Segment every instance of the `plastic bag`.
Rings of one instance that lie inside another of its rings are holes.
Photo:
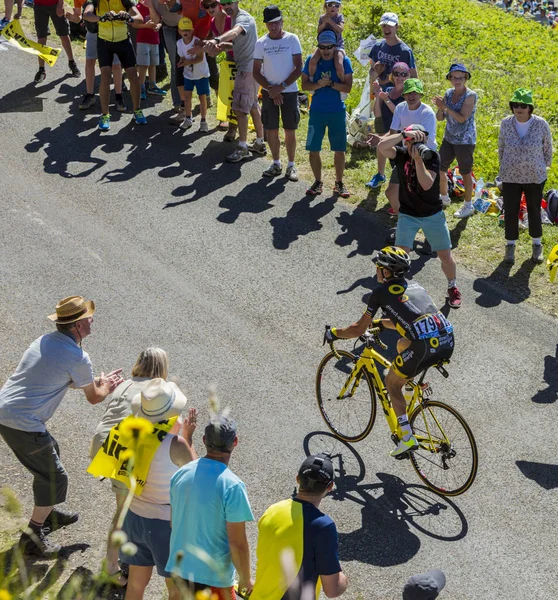
[[[375,43],[376,39],[374,35],[370,35],[365,40],[361,40],[358,48],[354,51],[354,55],[361,64],[366,67],[370,61],[369,55],[372,47]]]

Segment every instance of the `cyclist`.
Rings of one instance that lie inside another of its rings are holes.
[[[331,342],[339,338],[344,339],[356,338],[363,334],[370,325],[382,331],[386,329],[395,329],[402,336],[397,343],[397,354],[385,378],[385,384],[403,435],[398,445],[389,455],[399,457],[415,450],[418,446],[417,440],[413,435],[406,412],[406,405],[402,390],[406,382],[414,378],[418,373],[440,361],[451,357],[454,347],[453,327],[435,305],[423,287],[414,281],[408,281],[403,277],[410,267],[410,257],[402,248],[389,246],[382,249],[373,260],[376,266],[379,285],[370,295],[365,313],[356,323],[344,328],[332,328],[326,331],[326,341]],[[380,307],[387,318],[373,320],[375,314]]]

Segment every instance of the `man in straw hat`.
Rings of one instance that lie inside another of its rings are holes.
[[[81,349],[81,341],[91,333],[95,305],[93,301],[86,301],[80,296],[73,296],[61,300],[56,307],[56,312],[47,318],[56,323],[57,331],[41,336],[31,344],[24,354],[16,370],[0,391],[0,434],[19,460],[33,475],[34,507],[28,527],[21,537],[20,545],[25,552],[45,558],[55,555],[61,547],[47,539],[44,534],[77,521],[78,513],[68,513],[52,508],[66,500],[68,481],[68,476],[61,462],[58,444],[45,427],[45,423],[55,412],[69,387],[82,388],[90,405],[99,403],[122,382],[121,369],[94,378],[91,361],[88,354]]]

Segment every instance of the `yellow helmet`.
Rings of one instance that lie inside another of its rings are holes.
[[[377,255],[373,258],[373,262],[378,266],[383,267],[391,271],[396,275],[400,276],[401,275],[410,269],[411,263],[409,255],[402,248],[395,246],[388,246],[380,250]]]
[[[547,261],[547,266],[549,270],[549,274],[550,282],[552,283],[555,281],[558,270],[558,244],[552,250],[548,256]]]

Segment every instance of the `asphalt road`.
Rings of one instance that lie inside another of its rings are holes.
[[[325,436],[314,395],[315,370],[324,350],[320,344],[324,322],[344,326],[362,314],[362,298],[372,283],[371,252],[383,245],[385,230],[376,216],[338,203],[326,193],[315,200],[304,196],[305,182],[263,181],[259,175],[268,163],[260,158],[237,166],[222,162],[231,148],[216,133],[205,138],[171,128],[157,108],[147,109],[148,127],[133,127],[128,114],[114,120],[109,135],[95,131],[97,113],[79,114],[74,101],[83,91],[66,73],[62,58],[39,89],[28,83],[36,72],[34,59],[0,44],[0,165],[3,217],[0,221],[0,380],[5,381],[32,339],[52,329],[46,318],[59,298],[76,293],[95,300],[98,308],[92,334],[84,343],[97,372],[122,366],[128,375],[139,350],[156,343],[170,352],[172,372],[180,376],[189,401],[207,417],[207,385],[216,384],[222,404],[230,406],[239,423],[239,444],[230,465],[246,482],[256,518],[272,503],[289,496],[306,447],[313,451],[337,445],[350,470],[339,492],[323,501],[323,509],[335,519],[340,533],[340,556],[350,581],[347,599],[398,599],[407,576],[435,567],[443,568],[448,579],[444,599],[546,599],[558,593],[556,571],[558,468],[556,464],[557,321],[459,270],[464,307],[450,314],[458,343],[447,381],[436,373],[431,378],[436,397],[448,401],[464,414],[475,434],[481,458],[477,480],[466,494],[449,502],[423,488],[408,462],[391,460],[387,426],[379,416],[371,436],[349,449]],[[56,585],[61,586],[76,569],[82,573],[98,568],[112,508],[109,486],[86,475],[89,442],[104,406],[90,407],[80,392],[71,391],[50,423],[70,475],[69,506],[82,512],[78,525],[52,535],[71,554]],[[0,485],[15,488],[27,514],[31,505],[30,478],[2,443],[0,447]],[[437,260],[415,256],[415,275],[440,305],[444,303],[444,281]],[[148,598],[160,598],[160,581],[151,586]],[[257,526],[249,526],[249,537],[255,552]],[[18,539],[15,531],[6,543]]]

